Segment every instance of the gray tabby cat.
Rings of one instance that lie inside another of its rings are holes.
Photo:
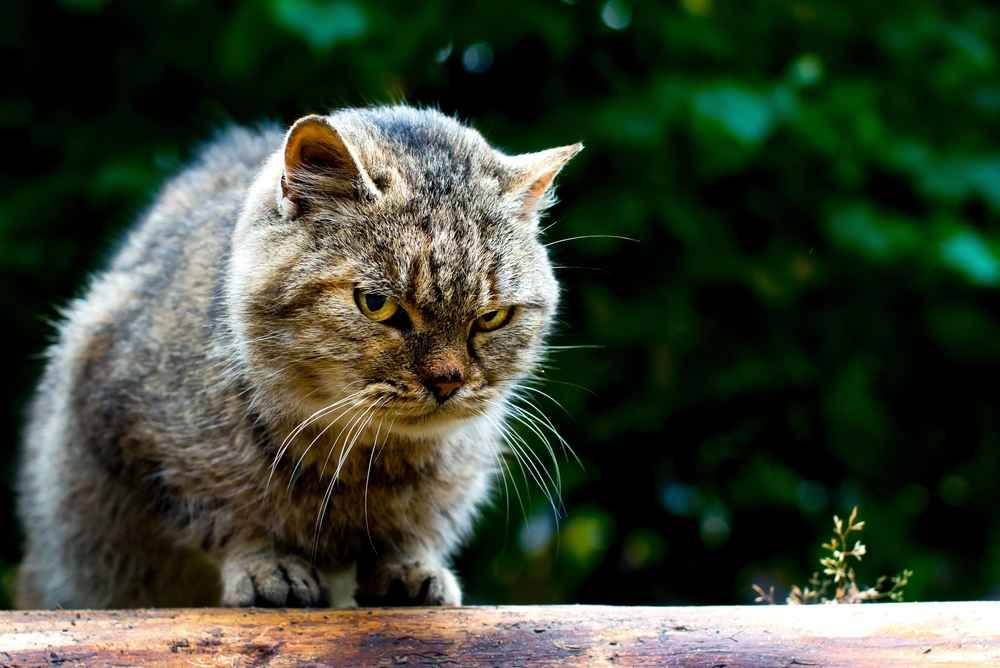
[[[168,185],[110,265],[66,311],[27,425],[19,502],[28,548],[18,584],[21,607],[104,607],[222,605],[310,606],[351,603],[458,605],[462,594],[449,564],[498,473],[507,400],[540,358],[559,294],[545,248],[538,240],[538,214],[552,202],[551,182],[580,144],[512,157],[492,149],[480,134],[437,112],[393,107],[348,110],[300,119],[288,132],[232,130]]]

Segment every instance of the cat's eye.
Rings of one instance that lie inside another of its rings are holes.
[[[499,308],[480,315],[475,322],[475,328],[479,331],[492,331],[498,329],[506,324],[510,319],[513,310],[506,308]]]
[[[399,310],[399,305],[394,299],[377,293],[369,292],[360,289],[356,289],[354,294],[357,305],[359,309],[365,316],[374,321],[379,322],[385,322],[392,318]]]

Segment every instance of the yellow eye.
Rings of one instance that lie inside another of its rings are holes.
[[[357,289],[355,291],[355,300],[360,311],[370,319],[377,322],[383,322],[389,320],[399,309],[398,303],[390,297]]]
[[[478,331],[492,331],[498,329],[503,326],[509,321],[512,311],[506,308],[501,308],[482,314],[475,322],[475,326]]]

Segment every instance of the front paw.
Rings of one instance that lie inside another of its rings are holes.
[[[278,556],[268,551],[243,556],[227,561],[223,568],[223,590],[222,605],[234,607],[319,607],[327,605],[328,596],[318,572],[302,558],[288,555]]]
[[[460,606],[462,597],[460,586],[454,574],[448,569],[439,565],[418,561],[401,561],[392,560],[378,562],[371,568],[359,572],[359,583],[356,599],[359,606]]]

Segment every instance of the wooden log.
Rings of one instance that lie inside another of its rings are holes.
[[[820,666],[1000,665],[1000,602],[817,606],[703,607],[635,607],[571,606],[537,607],[472,607],[448,609],[268,610],[197,609],[179,610],[0,612],[0,664],[11,666],[123,666],[127,665],[196,666],[423,666]]]

